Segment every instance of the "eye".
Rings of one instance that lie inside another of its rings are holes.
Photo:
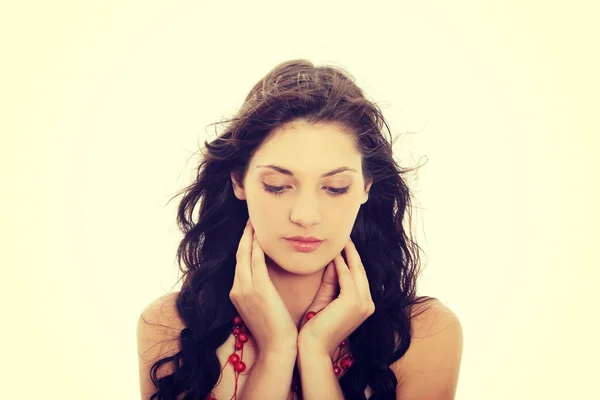
[[[275,196],[279,196],[283,194],[284,186],[279,187],[267,185],[268,184],[263,183],[264,190],[269,193],[271,193],[275,195]],[[348,186],[344,188],[339,188],[325,187],[328,189],[328,193],[333,197],[339,196],[344,194],[348,192],[350,186]]]
[[[349,186],[348,186],[344,188],[331,188],[333,187],[328,188],[332,195],[336,196],[344,194],[348,192],[349,188]]]
[[[263,186],[266,192],[271,193],[272,193],[276,196],[277,196],[281,195],[284,188],[285,187],[277,187],[268,185],[264,183],[263,182]]]

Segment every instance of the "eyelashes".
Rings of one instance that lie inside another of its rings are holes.
[[[278,196],[282,195],[285,188],[284,186],[279,187],[271,186],[264,183],[263,184],[264,190],[269,193],[274,194],[272,195]],[[334,188],[328,187],[328,194],[333,197],[341,196],[342,195],[348,192],[350,185],[344,188]]]

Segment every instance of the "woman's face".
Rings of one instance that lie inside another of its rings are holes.
[[[322,269],[341,252],[348,240],[360,206],[367,201],[370,182],[366,187],[362,176],[361,155],[356,148],[350,135],[334,124],[312,124],[302,121],[296,121],[277,130],[261,145],[252,158],[242,187],[236,184],[234,190],[236,197],[247,202],[249,215],[258,242],[268,258],[286,271],[297,274],[310,274]],[[286,238],[298,235],[307,237],[312,236],[323,240],[319,248],[311,252],[299,252]],[[348,170],[325,176],[329,172],[346,167]],[[290,171],[287,175],[271,165]],[[231,178],[236,183],[233,173]]]

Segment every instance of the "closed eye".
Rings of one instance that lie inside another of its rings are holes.
[[[263,184],[264,190],[269,193],[276,195],[274,196],[278,196],[282,195],[285,188],[284,186],[279,187],[275,186],[271,186],[264,183]],[[342,195],[348,192],[350,186],[348,186],[344,188],[340,188],[326,187],[326,188],[329,194],[334,197]]]

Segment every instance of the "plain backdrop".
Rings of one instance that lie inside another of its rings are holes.
[[[397,136],[396,157],[405,166],[423,165],[410,183],[416,199],[413,215],[416,237],[425,252],[419,294],[436,296],[459,316],[464,330],[464,349],[457,400],[598,399],[598,280],[598,189],[599,79],[597,11],[592,2],[574,1],[314,1],[64,1],[19,1],[0,5],[1,236],[2,296],[2,398],[139,399],[135,328],[144,305],[173,288],[179,275],[174,253],[181,236],[175,222],[177,200],[167,201],[191,180],[199,147],[215,130],[207,125],[234,114],[253,85],[279,62],[297,58],[343,66],[382,109]]]

